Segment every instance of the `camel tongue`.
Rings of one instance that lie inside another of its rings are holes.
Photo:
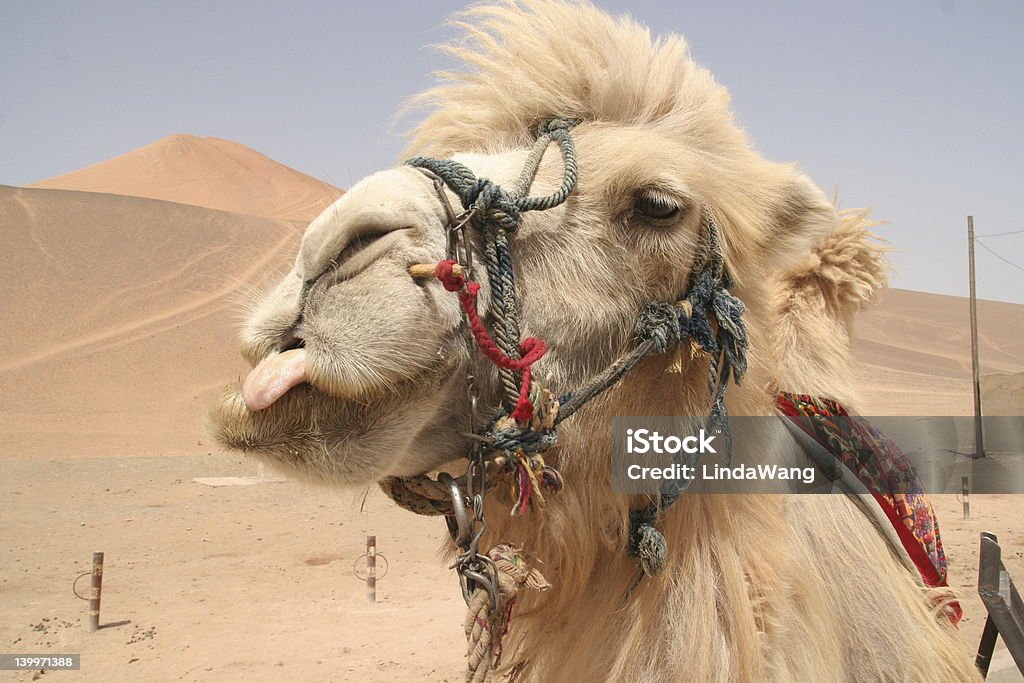
[[[252,411],[262,410],[271,405],[293,387],[305,381],[307,377],[305,368],[306,352],[304,348],[298,348],[269,356],[259,363],[247,376],[243,385],[242,393],[245,404]]]

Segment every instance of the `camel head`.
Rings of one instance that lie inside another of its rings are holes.
[[[763,160],[734,122],[726,90],[692,60],[682,37],[655,39],[633,20],[610,18],[587,4],[532,3],[473,8],[460,23],[467,38],[447,50],[469,66],[418,100],[433,110],[416,130],[409,153],[454,160],[507,189],[516,182],[540,124],[553,116],[571,119],[580,175],[574,192],[558,207],[525,213],[510,242],[517,276],[522,335],[543,338],[550,348],[534,372],[555,394],[576,388],[631,347],[636,319],[647,303],[676,301],[683,295],[704,237],[704,216],[713,215],[721,233],[722,251],[737,294],[747,305],[751,339],[752,391],[773,381],[771,283],[800,264],[840,225],[835,209],[819,189],[792,166]],[[485,421],[501,400],[497,374],[488,363],[477,364],[475,351],[461,330],[459,300],[436,280],[413,279],[407,270],[413,263],[436,263],[446,257],[446,212],[431,179],[417,168],[401,166],[362,179],[309,226],[290,274],[254,308],[242,333],[242,353],[255,368],[246,380],[228,388],[211,411],[211,428],[221,442],[308,477],[341,484],[364,484],[386,476],[419,474],[465,454],[470,424],[465,372],[474,366]],[[562,183],[562,161],[553,144],[540,165],[530,195],[549,194]],[[652,413],[700,414],[707,411],[695,392],[680,392],[679,404],[651,406]],[[684,357],[681,383],[705,386],[707,364]],[[487,276],[477,252],[475,279],[482,283],[481,312],[487,321]],[[449,191],[449,201],[459,210],[459,198]],[[470,234],[478,251],[481,235]]]

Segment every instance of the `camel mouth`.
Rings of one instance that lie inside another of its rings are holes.
[[[284,352],[305,347],[306,343],[305,336],[305,331],[300,319],[298,324],[294,326],[284,334],[279,344],[279,351]]]
[[[452,459],[452,434],[465,429],[458,416],[439,411],[445,403],[434,401],[439,393],[451,391],[452,373],[448,367],[438,367],[408,383],[372,397],[353,399],[331,394],[306,381],[300,382],[281,392],[259,410],[250,409],[244,380],[227,385],[207,414],[207,430],[220,445],[268,464],[285,475],[309,481],[345,487],[368,484],[390,476],[415,476],[431,470]],[[425,403],[434,406],[434,412],[424,414],[422,407]],[[380,459],[381,452],[392,454],[389,459]],[[457,444],[456,451],[465,446]]]
[[[373,428],[373,414],[362,406],[357,411],[351,403],[318,390],[307,383],[300,384],[283,393],[260,410],[252,410],[248,404],[244,383],[237,382],[226,387],[209,412],[207,419],[207,431],[224,447],[256,458],[291,476],[309,480],[328,481],[345,485],[359,484],[379,478],[382,474],[375,472],[372,459],[360,457],[359,443]]]
[[[450,460],[452,451],[464,448],[456,436],[467,429],[465,388],[451,380],[468,361],[466,339],[459,333],[460,303],[439,285],[427,287],[409,276],[409,263],[435,263],[444,256],[443,211],[422,173],[402,167],[370,176],[310,224],[304,236],[292,271],[254,306],[241,333],[242,354],[253,367],[242,380],[227,387],[208,412],[208,431],[223,447],[267,462],[288,474],[335,485],[365,484],[389,476],[413,476]],[[396,200],[396,186],[405,189]]]

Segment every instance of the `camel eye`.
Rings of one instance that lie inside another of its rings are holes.
[[[636,213],[648,218],[659,220],[665,220],[677,217],[681,212],[683,207],[675,200],[660,193],[646,192],[637,196],[633,208]]]

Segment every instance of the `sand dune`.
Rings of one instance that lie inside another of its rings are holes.
[[[878,304],[861,314],[856,321],[856,333],[863,360],[883,358],[886,364],[892,359],[887,353],[899,353],[898,361],[906,360],[905,351],[912,351],[934,375],[969,376],[971,371],[969,320],[969,302],[966,298],[896,289],[890,289],[882,293]],[[1024,371],[1024,305],[980,300],[978,314],[980,358],[983,373]]]
[[[119,194],[164,200],[251,215],[308,223],[342,194],[342,190],[277,162],[239,143],[216,138],[187,135],[172,135],[144,147],[83,169],[32,184],[31,188],[75,190]]]
[[[202,422],[206,407],[227,378],[247,370],[233,346],[239,305],[255,285],[288,268],[304,226],[343,192],[235,142],[177,134],[115,158],[21,189],[0,187],[0,221],[7,246],[1,256],[0,294],[7,303],[0,318],[8,342],[0,351],[0,435],[0,456],[131,455],[206,452]]]
[[[989,374],[982,377],[981,384],[983,411],[986,415],[1020,416],[1024,414],[1024,372],[1016,373]]]
[[[272,271],[284,272],[297,247],[300,230],[291,223],[147,199],[108,194],[0,187],[0,218],[6,246],[0,255],[0,296],[5,303],[0,319],[6,342],[0,349],[0,456],[49,455],[71,453],[87,455],[205,452],[202,414],[223,381],[246,371],[233,345],[239,302]]]

